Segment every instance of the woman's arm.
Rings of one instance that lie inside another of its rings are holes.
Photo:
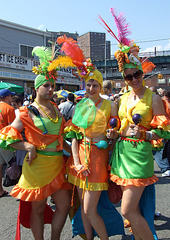
[[[85,167],[85,166],[80,163],[79,155],[78,150],[78,142],[76,138],[73,138],[72,141],[72,151],[74,162],[75,167],[76,171],[79,171],[77,172],[81,171],[83,175],[88,176],[90,174],[90,170]]]
[[[28,151],[27,160],[25,161],[28,161],[30,165],[34,158],[35,159],[37,154],[36,153],[36,147],[32,144],[27,142],[21,141],[20,141],[10,144],[11,147],[15,149],[24,150]],[[12,124],[10,125],[19,131],[21,132],[23,129],[23,125],[19,117],[20,116],[16,117]]]
[[[22,150],[26,150],[28,153],[27,158],[26,156],[26,161],[28,161],[30,166],[30,164],[31,164],[34,159],[35,159],[37,155],[36,151],[36,147],[32,144],[28,142],[20,141],[15,143],[10,144],[10,146],[16,149]]]
[[[118,116],[118,105],[116,103],[112,102],[111,103],[111,115],[110,113],[111,117],[115,116]]]
[[[163,103],[163,102],[160,96],[156,94],[154,94],[152,98],[152,106],[153,116],[160,115],[165,115],[165,109]]]

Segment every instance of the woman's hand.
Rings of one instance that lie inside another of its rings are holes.
[[[36,148],[33,144],[29,144],[27,147],[27,151],[28,151],[26,158],[26,160],[29,164],[29,166],[32,162],[37,156]]]
[[[75,168],[77,172],[81,172],[84,176],[89,176],[90,172],[89,168],[88,170],[87,167],[81,164],[77,164],[75,167]]]
[[[130,126],[131,136],[134,136],[139,139],[141,134],[139,130],[140,130],[138,125],[132,124]]]
[[[119,133],[115,130],[113,129],[108,129],[107,132],[106,137],[110,139],[115,139],[119,137]]]

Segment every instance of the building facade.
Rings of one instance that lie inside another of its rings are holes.
[[[92,61],[110,59],[111,55],[110,46],[110,41],[106,41],[106,34],[104,33],[93,32],[89,32],[82,35],[77,38],[78,44],[82,50],[86,58],[91,58]]]
[[[155,66],[154,70],[150,73],[144,76],[145,81],[145,85],[149,87],[156,87],[158,90],[159,88],[166,89],[170,89],[170,51],[158,51],[156,54],[152,52],[145,53],[141,53],[139,57],[148,57],[150,61],[154,63],[156,65]],[[125,83],[121,74],[118,69],[117,59],[113,58],[112,59],[105,61],[95,61],[93,62],[96,66],[98,70],[100,70],[103,75],[104,79],[112,80],[114,84],[114,88],[119,90],[125,86]]]
[[[32,56],[32,49],[36,46],[47,46],[48,40],[52,38],[52,33],[43,31],[18,24],[17,24],[0,19],[0,81],[12,83],[22,86],[25,90],[25,94],[30,94],[34,86],[34,80],[36,76],[32,71],[32,67],[36,66],[40,63],[36,56]],[[72,73],[72,69],[62,69],[58,73],[58,78],[56,84],[56,90],[63,88],[67,88],[69,90],[76,90],[80,88],[82,82]]]

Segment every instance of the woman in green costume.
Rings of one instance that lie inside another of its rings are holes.
[[[119,71],[120,71],[126,83],[127,89],[129,85],[132,89],[123,95],[118,102],[118,113],[121,123],[119,131],[111,130],[106,134],[108,138],[118,139],[115,146],[110,162],[111,168],[110,179],[118,185],[120,185],[123,193],[121,208],[122,215],[130,222],[135,239],[136,240],[150,240],[157,239],[155,231],[142,215],[139,206],[139,202],[144,191],[145,187],[155,183],[158,179],[154,174],[154,165],[151,141],[156,140],[161,138],[160,129],[165,129],[168,121],[165,116],[165,112],[161,98],[157,95],[152,93],[144,84],[143,75],[153,70],[154,64],[145,59],[141,59],[138,55],[139,51],[139,47],[134,42],[127,38],[130,32],[129,27],[123,14],[122,13],[117,16],[114,8],[110,8],[111,12],[114,18],[118,31],[118,38],[100,16],[100,18],[106,30],[118,41],[120,49],[115,52],[115,56],[118,62]]]
[[[107,134],[108,138],[114,138],[121,137],[117,142],[110,161],[111,169],[110,179],[117,184],[120,185],[123,193],[122,199],[121,210],[123,216],[130,221],[133,233],[136,239],[153,240],[153,235],[145,219],[141,214],[139,208],[139,202],[145,187],[157,181],[158,179],[154,174],[154,163],[152,153],[152,148],[151,141],[156,140],[160,138],[157,134],[151,131],[151,128],[163,128],[167,121],[165,117],[165,113],[162,101],[158,95],[154,94],[147,88],[143,85],[143,70],[141,64],[137,65],[131,63],[124,63],[122,73],[127,85],[131,87],[131,91],[124,94],[119,101],[119,109],[118,114],[121,122],[121,126],[119,132],[111,131]]]

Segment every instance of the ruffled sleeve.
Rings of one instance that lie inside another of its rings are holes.
[[[161,129],[153,129],[152,132],[153,132],[159,136],[160,137],[164,139],[170,139],[170,131],[165,131]]]
[[[80,128],[73,124],[71,118],[65,125],[64,131],[65,135],[65,139],[75,138],[79,140],[81,140],[83,137],[83,135],[81,131],[80,132]]]
[[[151,125],[154,129],[150,130],[159,136],[161,138],[157,140],[153,140],[151,141],[153,149],[156,150],[160,150],[164,148],[163,139],[170,139],[170,130],[169,132],[170,126],[169,121],[168,117],[167,117],[164,115],[160,115],[158,116],[154,116],[153,121],[152,119]]]
[[[0,130],[0,147],[6,149],[4,150],[9,150],[13,151],[16,150],[9,145],[11,144],[19,141],[23,141],[23,138],[20,132],[16,129],[10,125],[8,126],[7,126]]]
[[[150,124],[152,128],[156,128],[166,130],[170,130],[170,122],[169,118],[164,115],[156,115],[158,116],[154,116]]]

